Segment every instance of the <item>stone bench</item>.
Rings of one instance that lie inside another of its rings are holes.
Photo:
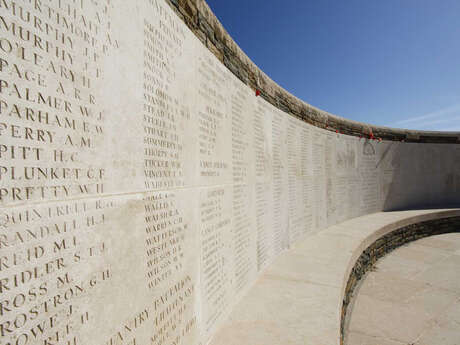
[[[228,320],[211,341],[211,345],[269,345],[308,344],[321,345],[341,344],[343,322],[345,318],[346,308],[356,283],[364,273],[377,259],[398,246],[416,239],[439,233],[453,232],[460,230],[460,209],[448,209],[444,210],[421,210],[377,213],[353,219],[328,228],[314,235],[307,237],[275,260],[233,310]]]

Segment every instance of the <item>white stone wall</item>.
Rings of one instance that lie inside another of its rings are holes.
[[[382,210],[451,204],[460,201],[460,149],[458,145],[414,144],[361,140],[315,128],[274,108],[239,81],[193,35],[162,0],[123,1],[51,0],[39,2],[0,0],[0,345],[123,345],[206,344],[238,300],[276,256],[303,237],[350,218]]]

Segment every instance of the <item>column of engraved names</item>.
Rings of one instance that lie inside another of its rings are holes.
[[[287,138],[288,186],[288,193],[289,197],[288,202],[289,228],[289,243],[293,243],[301,236],[303,229],[302,219],[303,211],[303,197],[301,179],[301,160],[300,153],[301,149],[300,132],[301,128],[299,122],[293,119],[288,120],[287,134],[288,132]]]
[[[400,207],[404,189],[404,174],[401,173],[402,169],[402,157],[404,152],[403,149],[403,143],[382,142],[381,144],[383,147],[382,152],[377,165],[380,171],[380,176],[381,202],[380,206],[387,208],[391,199],[392,207]],[[457,159],[458,163],[460,169],[460,159]],[[448,188],[449,191],[453,191],[456,189]],[[411,171],[407,173],[411,176]],[[408,165],[411,165],[409,161]],[[448,187],[453,187],[452,185]]]
[[[144,19],[144,112],[143,116],[144,130],[144,180],[146,189],[169,189],[183,186],[183,171],[181,165],[180,155],[183,148],[178,131],[178,127],[181,114],[180,104],[176,97],[169,92],[171,85],[175,78],[175,74],[173,62],[176,55],[181,53],[183,37],[172,33],[167,25],[162,24],[161,18],[159,24],[155,25]],[[176,194],[172,193],[161,192],[144,197],[144,201],[147,263],[147,284],[150,289],[155,289],[161,283],[170,279],[174,272],[180,271],[183,254],[181,247],[187,225],[175,205]]]
[[[99,66],[102,55],[107,55],[118,44],[108,31],[110,6],[105,1],[98,4],[50,2],[41,3],[2,1],[0,7],[0,204],[35,200],[56,199],[104,192],[103,183],[106,173],[104,165],[88,164],[98,154],[104,133],[103,126],[105,114],[98,101],[95,84],[104,76]],[[111,277],[110,268],[94,264],[102,261],[108,247],[96,231],[106,222],[103,201],[59,204],[55,206],[6,209],[1,211],[0,247],[2,255],[0,264],[1,324],[1,338],[12,344],[81,344],[79,335],[84,324],[88,324],[96,316],[75,303],[76,298],[88,295]],[[81,270],[86,267],[99,267],[92,270]]]
[[[217,61],[211,56],[207,54],[199,58],[198,73],[199,77],[198,90],[198,94],[200,97],[200,105],[198,109],[199,139],[199,151],[200,177],[206,180],[212,181],[220,177],[224,177],[230,168],[229,159],[230,157],[226,155],[225,147],[229,147],[231,143],[227,141],[227,131],[231,124],[228,122],[227,107],[227,100],[224,93],[227,88],[227,74],[217,66]]]
[[[146,190],[162,190],[149,193],[144,197],[146,260],[146,281],[149,288],[155,295],[152,305],[146,306],[146,314],[150,315],[152,320],[147,323],[151,335],[149,341],[145,344],[156,345],[191,343],[188,337],[198,330],[195,310],[196,296],[196,279],[188,264],[195,259],[185,249],[191,244],[187,242],[193,235],[193,226],[190,214],[182,201],[191,197],[182,188],[189,182],[186,164],[187,158],[187,138],[191,137],[188,124],[191,118],[190,108],[182,94],[181,81],[177,74],[179,61],[183,58],[184,47],[187,39],[185,28],[164,2],[152,0],[150,8],[158,21],[150,21],[147,16],[144,20],[143,127],[144,131],[144,182]]]
[[[319,230],[326,226],[326,188],[325,165],[325,135],[320,129],[313,129],[313,133],[312,137],[313,141],[312,148],[312,158],[314,182],[314,198],[315,204],[314,202],[315,229]]]
[[[284,203],[284,195],[287,191],[284,190],[285,186],[283,173],[285,168],[283,165],[283,153],[282,148],[284,147],[283,118],[284,115],[274,111],[272,121],[272,129],[273,175],[273,217],[274,239],[274,249],[275,255],[288,247],[287,230],[283,215],[283,211],[289,211],[285,209],[286,205]]]
[[[231,98],[232,134],[232,156],[233,178],[233,246],[234,250],[233,257],[235,261],[234,269],[235,279],[235,291],[241,291],[249,282],[251,272],[254,264],[251,259],[251,232],[250,205],[251,201],[249,193],[251,187],[248,183],[249,164],[250,156],[249,129],[246,124],[245,104],[247,107],[247,102],[248,94],[244,88],[237,85],[241,85],[239,81],[234,82],[235,91]]]
[[[337,138],[335,134],[327,133],[325,141],[325,166],[326,188],[326,216],[328,225],[334,224],[337,216],[338,207],[337,200],[337,182],[336,173],[337,175],[336,166],[336,150]],[[343,189],[341,192],[343,193]]]
[[[303,213],[303,218],[304,234],[313,230],[313,211],[314,189],[313,177],[312,160],[312,147],[311,132],[307,125],[303,124],[301,131],[301,156],[300,160],[302,181]]]
[[[360,190],[356,184],[356,161],[357,157],[356,150],[356,140],[347,136],[340,136],[340,141],[336,147],[336,160],[337,182],[336,194],[338,210],[337,217],[338,215],[337,222],[353,217],[353,210],[359,202],[354,199],[353,191]]]
[[[65,4],[60,1],[50,1],[45,3],[17,2],[5,0],[0,3],[0,190],[0,204],[33,200],[58,199],[87,194],[99,194],[104,192],[103,182],[106,175],[105,166],[97,163],[100,146],[103,140],[105,114],[97,98],[96,84],[104,74],[100,66],[101,56],[109,54],[119,44],[109,33],[109,3],[102,2],[98,5],[81,2]]]
[[[0,338],[5,345],[51,344],[84,345],[80,338],[98,315],[80,303],[82,298],[90,298],[92,292],[102,287],[107,287],[112,275],[110,266],[99,264],[105,261],[110,249],[100,231],[110,222],[107,213],[116,206],[115,201],[94,200],[54,204],[47,206],[12,208],[0,212]]]
[[[144,81],[143,85],[144,103],[143,123],[144,127],[144,173],[146,189],[170,189],[184,186],[184,169],[183,165],[184,135],[181,124],[190,120],[190,112],[188,106],[181,101],[178,94],[173,92],[173,86],[177,81],[177,73],[174,62],[176,58],[181,57],[185,36],[184,30],[178,27],[173,30],[161,16],[158,26],[154,25],[145,20],[144,25]]]
[[[217,188],[207,189],[202,191],[200,206],[201,236],[201,270],[202,292],[203,324],[206,332],[210,332],[227,310],[229,301],[232,281],[229,265],[230,265],[230,258],[231,248],[228,247],[230,237],[231,225],[231,209],[227,209],[228,189],[216,187]]]
[[[176,203],[177,196],[175,192],[159,192],[145,197],[144,201],[146,232],[147,270],[147,275],[148,287],[151,289],[157,289],[159,285],[168,281],[178,272],[182,271],[185,258],[184,253],[184,245],[186,234],[190,229],[189,221],[183,217]]]
[[[253,126],[254,130],[254,148],[255,182],[255,205],[256,219],[257,241],[257,263],[259,271],[264,268],[272,256],[273,235],[271,231],[272,227],[268,218],[269,212],[269,203],[271,199],[269,184],[267,177],[270,172],[267,150],[268,150],[268,143],[265,136],[266,130],[268,106],[260,101],[258,101],[254,114]]]
[[[378,162],[377,157],[377,148],[375,143],[370,140],[366,139],[361,146],[360,166],[359,167],[361,182],[361,203],[360,208],[362,213],[365,214],[375,212],[378,210],[378,206],[380,193],[379,186],[379,175],[377,167]]]

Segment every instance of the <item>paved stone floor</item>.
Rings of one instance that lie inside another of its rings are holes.
[[[356,290],[346,334],[346,345],[460,345],[460,234],[447,234],[422,239],[394,251],[378,261],[376,269],[368,274]]]

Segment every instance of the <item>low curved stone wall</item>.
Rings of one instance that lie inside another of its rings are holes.
[[[261,98],[223,64],[203,45],[164,0],[127,1],[117,0],[93,1],[55,0],[30,2],[0,1],[0,340],[4,345],[59,344],[72,345],[205,344],[235,305],[274,258],[300,239],[349,218],[384,210],[460,203],[460,149],[449,134],[420,134],[420,142],[423,135],[444,143],[428,144],[372,140],[335,132],[324,128],[334,117],[313,111],[308,123],[267,102],[269,90],[263,86]],[[205,12],[195,12],[190,2],[178,1],[176,5],[201,18]],[[233,44],[226,38],[224,50]]]
[[[365,249],[356,261],[351,271],[346,285],[342,307],[341,322],[341,344],[343,344],[345,333],[345,325],[349,306],[353,298],[353,294],[356,287],[362,278],[374,267],[378,260],[395,249],[409,243],[425,237],[433,236],[448,233],[460,233],[460,217],[455,217],[443,218],[430,220],[418,223],[411,224],[392,231],[379,238]]]

